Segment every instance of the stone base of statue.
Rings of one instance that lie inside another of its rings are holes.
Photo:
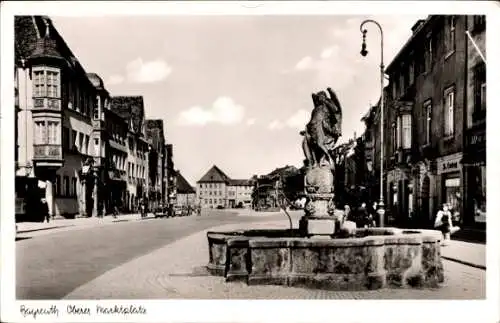
[[[333,202],[334,195],[333,190],[333,174],[329,166],[323,166],[310,169],[306,172],[305,179],[305,185],[307,200],[306,204],[304,208],[305,214],[301,219],[299,223],[299,229],[302,236],[313,237],[330,237],[334,235],[338,229],[337,219],[334,216],[335,210],[335,206]]]

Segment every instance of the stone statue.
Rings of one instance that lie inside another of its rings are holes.
[[[305,236],[334,236],[343,224],[335,215],[334,190],[334,176],[333,172],[335,164],[332,152],[337,141],[341,134],[342,113],[340,104],[336,95],[331,88],[327,88],[330,98],[324,90],[312,95],[314,106],[309,123],[301,133],[304,137],[302,146],[306,160],[307,169],[304,179],[304,184],[307,201],[304,210],[305,214],[299,225],[301,234]]]
[[[306,129],[300,133],[305,137],[302,144],[307,163],[310,168],[321,166],[326,164],[333,168],[334,162],[330,152],[334,147],[338,139],[341,135],[341,131],[342,113],[340,104],[336,95],[329,87],[327,90],[330,95],[329,99],[324,90],[312,95],[314,106],[309,123],[306,125]]]

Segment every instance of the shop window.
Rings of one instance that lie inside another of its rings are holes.
[[[445,199],[444,199],[443,203],[448,203],[452,212],[459,211],[460,209],[460,203],[459,199],[461,190],[460,179],[459,177],[455,177],[451,178],[446,178],[444,181],[444,195]]]
[[[75,197],[77,196],[77,181],[76,177],[72,177],[71,182],[72,192],[72,196]]]
[[[63,179],[63,195],[67,197],[71,195],[70,187],[69,178],[68,176],[64,176]]]

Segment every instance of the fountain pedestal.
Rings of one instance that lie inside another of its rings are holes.
[[[305,185],[307,200],[306,204],[304,208],[305,214],[300,221],[299,227],[301,235],[309,237],[317,236],[330,237],[334,235],[339,228],[339,224],[334,216],[335,211],[333,187],[333,174],[329,166],[323,166],[309,169],[306,173],[305,178]]]

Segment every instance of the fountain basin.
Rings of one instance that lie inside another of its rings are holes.
[[[354,238],[307,238],[301,237],[298,229],[290,230],[255,230],[223,232],[208,232],[209,254],[208,268],[212,275],[223,276],[229,281],[240,280],[251,284],[266,284],[320,288],[334,290],[360,290],[386,288],[434,288],[444,281],[443,268],[440,251],[441,232],[432,230],[405,230],[394,228],[370,228],[357,230]]]

